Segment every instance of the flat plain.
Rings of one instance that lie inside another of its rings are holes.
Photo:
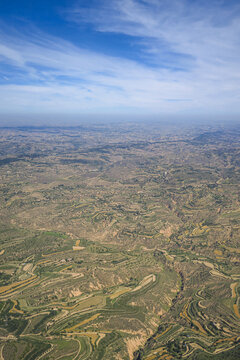
[[[192,359],[237,359],[240,355],[240,210],[239,201],[240,125],[186,125],[124,122],[119,124],[96,124],[73,127],[25,127],[0,129],[0,360],[40,360],[115,359],[119,360]]]

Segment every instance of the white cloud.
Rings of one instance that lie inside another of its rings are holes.
[[[55,110],[76,113],[115,112],[127,111],[151,113],[172,112],[230,112],[239,113],[240,107],[239,102],[240,92],[239,88],[240,74],[239,66],[240,48],[239,44],[240,26],[239,6],[220,7],[214,3],[210,6],[199,6],[199,2],[148,0],[113,0],[109,2],[100,2],[98,8],[88,10],[77,7],[68,12],[68,18],[76,23],[84,21],[92,23],[97,31],[119,33],[130,36],[132,41],[141,42],[141,56],[145,56],[148,60],[144,65],[139,59],[133,60],[105,55],[95,51],[80,48],[65,40],[47,35],[34,28],[29,34],[18,34],[8,31],[0,33],[0,60],[9,65],[13,65],[19,69],[21,81],[8,80],[7,84],[0,85],[0,99],[2,111],[37,111],[54,112]]]
[[[102,6],[97,9],[92,9],[88,10],[79,8],[74,8],[71,14],[71,19],[76,21],[83,20],[93,23],[98,31],[107,32],[115,32],[141,38],[145,45],[147,50],[152,54],[158,55],[158,59],[160,63],[163,51],[173,52],[190,56],[195,62],[195,66],[204,61],[211,63],[230,65],[233,63],[239,64],[238,56],[240,51],[239,41],[240,29],[240,4],[226,8],[221,6],[222,2],[217,2],[220,6],[209,5],[200,6],[204,2],[171,0],[170,2],[165,0],[112,0],[108,6]],[[178,57],[176,63],[180,62]]]

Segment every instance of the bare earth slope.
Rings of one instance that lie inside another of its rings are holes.
[[[240,355],[240,221],[239,188],[240,126],[184,126],[151,124],[123,123],[118,125],[110,124],[85,125],[73,128],[4,128],[0,132],[0,360],[29,359],[64,360],[71,359],[149,359],[237,359]]]

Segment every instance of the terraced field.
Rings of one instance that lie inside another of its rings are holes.
[[[240,355],[240,316],[239,179],[239,129],[237,125],[214,129],[184,128],[180,130],[155,124],[138,126],[133,124],[87,126],[89,127],[39,129],[33,128],[1,129],[0,148],[0,329],[0,360],[29,359],[64,360],[77,359],[137,359],[237,359]]]

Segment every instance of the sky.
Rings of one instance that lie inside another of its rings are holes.
[[[187,116],[240,116],[240,0],[234,0],[43,0],[0,0],[0,114],[17,114],[23,116],[33,114],[50,114],[73,115],[108,114],[159,115],[163,114]]]

